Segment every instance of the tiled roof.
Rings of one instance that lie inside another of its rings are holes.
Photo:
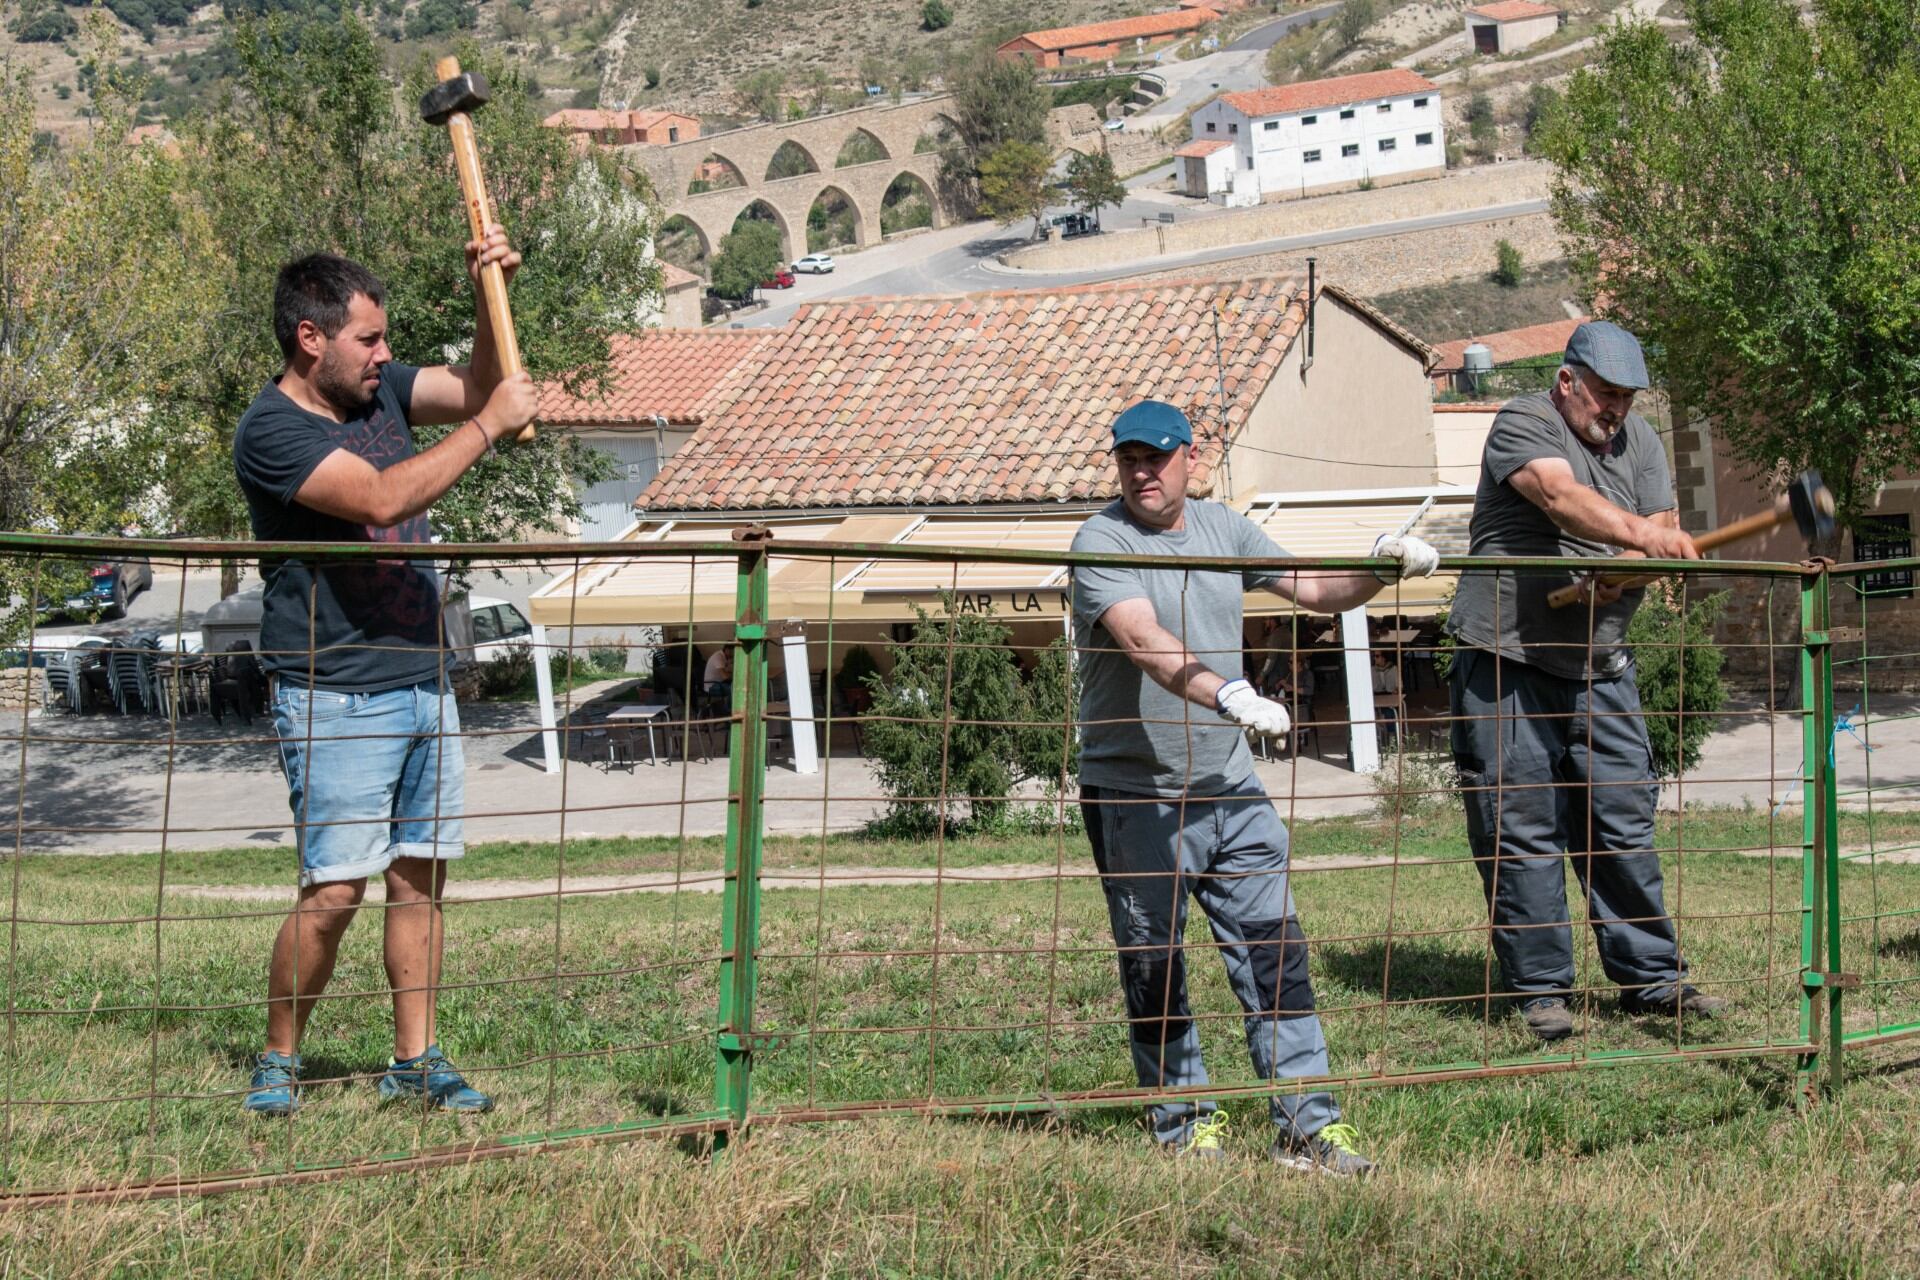
[[[1462,368],[1466,348],[1476,342],[1486,344],[1491,350],[1493,363],[1497,365],[1519,360],[1562,353],[1575,328],[1584,322],[1585,317],[1550,322],[1482,336],[1436,344],[1434,349],[1439,358],[1436,369],[1455,370]]]
[[[1213,139],[1193,141],[1180,147],[1173,153],[1176,157],[1205,157],[1232,145],[1229,140]]]
[[[701,277],[669,262],[661,262],[663,292],[672,292],[681,288],[701,284]]]
[[[541,122],[548,127],[595,131],[607,129],[619,129],[625,126],[625,112],[594,109],[562,109],[551,114]]]
[[[539,421],[556,425],[586,426],[650,425],[656,414],[679,426],[702,423],[725,380],[772,332],[768,330],[701,330],[660,328],[612,338],[612,357],[606,394],[575,397],[553,382],[542,386]]]
[[[670,120],[681,120],[697,122],[697,118],[678,112],[667,110],[644,110],[629,112],[629,121],[634,128],[646,128]]]
[[[1024,40],[1044,50],[1065,49],[1173,34],[1195,29],[1217,19],[1218,14],[1207,9],[1159,13],[1065,28],[1029,32],[1008,44]]]
[[[1256,118],[1438,90],[1433,82],[1411,70],[1392,69],[1272,87],[1248,92],[1223,94],[1221,100],[1248,116]]]
[[[664,467],[636,504],[651,511],[1082,501],[1112,497],[1107,435],[1116,412],[1141,397],[1159,397],[1187,409],[1202,432],[1191,488],[1208,493],[1221,430],[1212,314],[1220,306],[1227,430],[1241,429],[1303,324],[1303,291],[1292,280],[1269,279],[1105,285],[959,296],[837,300],[810,306],[742,361],[700,430]]]
[[[1467,9],[1468,14],[1497,22],[1512,21],[1556,15],[1562,11],[1552,6],[1534,3],[1529,0],[1499,0],[1495,2]]]

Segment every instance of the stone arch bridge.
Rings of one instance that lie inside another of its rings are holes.
[[[934,227],[946,226],[950,213],[939,197],[939,154],[916,150],[922,138],[953,126],[950,94],[901,103],[858,108],[793,122],[755,125],[666,146],[635,145],[625,148],[626,158],[650,176],[665,217],[684,216],[698,231],[709,254],[743,211],[757,202],[771,209],[790,258],[805,252],[805,222],[812,206],[821,196],[838,192],[853,209],[855,244],[866,246],[881,240],[881,212],[886,191],[903,175],[911,175],[922,186],[932,208]],[[709,155],[730,165],[745,185],[688,194]],[[775,155],[789,141],[805,153],[816,171],[785,178],[766,177]],[[877,145],[886,158],[835,168],[845,144],[863,132]]]

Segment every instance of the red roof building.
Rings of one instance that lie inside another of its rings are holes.
[[[1466,32],[1476,52],[1491,55],[1510,53],[1537,43],[1558,31],[1564,23],[1565,15],[1560,9],[1528,0],[1495,0],[1495,2],[1466,9],[1464,15]]]
[[[1222,100],[1249,118],[1260,118],[1423,93],[1438,93],[1438,88],[1431,80],[1410,70],[1396,68],[1221,95]]]
[[[996,52],[1001,59],[1024,58],[1041,68],[1132,57],[1217,21],[1221,14],[1214,8],[1201,6],[1073,27],[1033,31],[1002,44]]]

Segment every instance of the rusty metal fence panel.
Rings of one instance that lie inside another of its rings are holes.
[[[472,569],[571,574],[544,627],[555,722],[524,701],[463,705],[468,857],[447,878],[444,970],[425,983],[448,1051],[499,1108],[473,1120],[378,1103],[370,1086],[387,1061],[394,984],[381,970],[373,917],[401,910],[369,893],[304,1043],[304,1108],[271,1123],[239,1110],[264,1020],[266,959],[293,899],[298,862],[273,721],[219,653],[180,654],[189,567],[291,554],[369,560],[396,550],[14,537],[0,551],[25,560],[150,556],[172,600],[158,650],[129,635],[93,668],[35,624],[1,707],[13,777],[0,1171],[6,1203],[211,1191],[421,1167],[645,1135],[695,1136],[722,1146],[750,1126],[901,1112],[979,1116],[1208,1097],[1236,1107],[1292,1089],[1249,1072],[1246,1018],[1221,961],[1250,953],[1193,912],[1177,942],[1213,1084],[1175,1088],[1136,1082],[1106,901],[1082,826],[1075,775],[1077,655],[1063,623],[1070,565],[1169,563],[983,547],[771,541],[421,547],[420,555]],[[1389,585],[1372,606],[1393,690],[1372,689],[1346,657],[1375,628],[1281,612],[1285,660],[1269,665],[1297,724],[1255,767],[1292,837],[1291,881],[1330,1059],[1317,1083],[1337,1090],[1774,1055],[1839,1081],[1839,1046],[1920,1030],[1910,999],[1915,955],[1897,921],[1920,908],[1905,820],[1888,822],[1910,779],[1836,768],[1833,745],[1901,724],[1906,704],[1870,692],[1866,628],[1857,659],[1827,615],[1829,591],[1859,610],[1849,570],[1718,562],[1669,566],[1673,605],[1739,584],[1765,625],[1720,640],[1743,691],[1721,707],[1648,707],[1671,731],[1704,720],[1729,747],[1668,782],[1655,844],[1667,874],[1667,911],[1701,988],[1734,1000],[1732,1016],[1712,1024],[1624,1016],[1587,940],[1574,891],[1577,1034],[1552,1047],[1527,1040],[1499,983],[1485,901],[1461,828],[1444,683],[1436,683],[1429,599]],[[650,619],[616,646],[654,655],[644,670],[587,669],[616,609],[593,591],[637,565]],[[1368,560],[1181,561],[1182,566],[1298,575],[1368,566]],[[1573,562],[1460,560],[1445,568],[1570,571]],[[705,687],[715,640],[733,654],[725,697]],[[1689,668],[1685,629],[1640,655]],[[1844,690],[1859,671],[1861,712],[1834,715],[1835,658]],[[1368,738],[1391,739],[1372,777],[1350,771]],[[1842,1010],[1846,960],[1867,987]],[[912,769],[873,763],[919,741]],[[983,768],[996,751],[1023,761],[1012,773]]]

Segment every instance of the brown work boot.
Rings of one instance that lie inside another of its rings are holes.
[[[1540,1040],[1550,1042],[1561,1040],[1570,1035],[1574,1028],[1572,1016],[1566,1001],[1558,997],[1545,997],[1532,1000],[1522,1007],[1521,1014],[1529,1031]]]
[[[1632,1015],[1658,1015],[1691,1019],[1713,1019],[1723,1015],[1730,1006],[1728,999],[1707,994],[1690,985],[1682,984],[1664,999],[1651,1001],[1643,999],[1636,993],[1623,993],[1621,1003],[1623,1011]]]

